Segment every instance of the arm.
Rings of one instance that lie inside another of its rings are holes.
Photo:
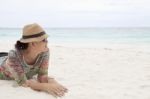
[[[43,59],[42,60],[38,74],[38,81],[42,83],[48,83],[48,73],[49,59],[49,51],[42,53],[42,57]]]
[[[60,97],[64,95],[67,91],[67,89],[62,86],[55,83],[41,83],[34,80],[27,80],[25,84],[29,87],[35,90],[42,91],[43,91],[47,92],[55,97]]]
[[[46,84],[38,82],[34,80],[26,80],[26,82],[21,86],[26,87],[30,87],[32,89],[40,91],[46,91]]]
[[[29,86],[33,89],[43,91],[45,91],[54,96],[57,97],[59,96],[60,97],[64,95],[68,90],[68,89],[63,86],[55,81],[53,78],[48,77],[48,70],[49,56],[49,52],[45,52],[43,56],[43,58],[40,68],[38,75],[38,81],[40,82],[33,82],[29,83]]]

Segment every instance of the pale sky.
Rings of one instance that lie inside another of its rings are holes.
[[[0,27],[24,27],[22,26],[29,23],[33,23],[35,22],[40,24],[45,27],[98,27],[150,27],[150,0],[0,0]]]

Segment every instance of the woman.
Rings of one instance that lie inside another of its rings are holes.
[[[42,27],[35,23],[34,24],[30,24],[25,26],[23,29],[23,33],[22,38],[18,41],[16,42],[15,46],[15,50],[13,50],[9,51],[8,56],[7,54],[0,57],[0,79],[7,80],[14,80],[18,83],[17,84],[25,87],[29,87],[35,90],[44,91],[45,91],[56,97],[60,97],[64,95],[67,91],[67,88],[56,82],[53,78],[49,78],[48,75],[48,70],[49,54],[49,50],[47,46],[48,41],[47,40],[48,35],[45,33]],[[37,73],[37,81],[33,80],[33,76],[36,75]]]

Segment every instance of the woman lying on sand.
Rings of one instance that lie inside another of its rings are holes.
[[[67,88],[66,88],[57,82],[52,78],[48,77],[48,70],[49,54],[49,50],[47,46],[48,41],[47,40],[48,35],[45,33],[42,27],[35,23],[34,24],[30,24],[25,26],[23,29],[23,33],[22,38],[18,41],[16,42],[15,46],[15,50],[10,50],[8,54],[9,55],[4,55],[0,57],[0,79],[5,80],[14,80],[16,81],[18,85],[25,87],[29,87],[35,90],[41,91],[45,91],[52,95],[56,97],[60,97],[64,95],[67,91]],[[37,80],[33,80],[33,76],[36,75],[37,73]]]

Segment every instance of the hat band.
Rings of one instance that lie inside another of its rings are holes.
[[[26,36],[21,37],[24,39],[34,38],[39,37],[47,33],[43,32],[45,31],[41,32],[37,34]]]

